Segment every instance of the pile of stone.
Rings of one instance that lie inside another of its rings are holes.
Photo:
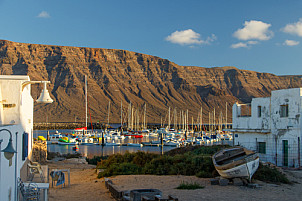
[[[178,198],[175,197],[171,195],[170,194],[167,199],[162,197],[162,193],[160,190],[156,189],[138,189],[122,191],[118,188],[118,186],[113,184],[113,183],[110,179],[106,178],[105,179],[105,185],[106,187],[110,192],[112,196],[115,200],[122,201],[178,201]]]
[[[30,159],[34,162],[39,162],[37,163],[44,164],[46,162],[47,158],[47,142],[45,141],[34,141],[32,152],[32,159]]]
[[[259,184],[250,183],[245,179],[239,178],[235,178],[229,179],[221,177],[215,177],[217,178],[210,179],[211,185],[216,185],[225,186],[229,185],[240,186],[246,186],[252,188],[260,188]]]

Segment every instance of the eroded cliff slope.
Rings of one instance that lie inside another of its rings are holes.
[[[270,96],[271,90],[300,87],[302,86],[302,76],[278,76],[271,74],[244,70],[240,70],[234,67],[223,67],[209,68],[185,66],[180,66],[168,60],[157,57],[129,51],[97,48],[70,47],[29,44],[0,40],[0,74],[29,75],[32,80],[50,80],[51,84],[47,87],[55,103],[44,105],[35,104],[34,122],[64,122],[85,121],[85,97],[84,76],[88,75],[88,94],[90,114],[93,121],[107,122],[109,100],[110,102],[110,122],[120,122],[120,110],[122,102],[124,119],[127,118],[130,101],[140,115],[140,121],[142,121],[142,113],[145,102],[147,106],[147,122],[154,122],[167,121],[167,111],[170,106],[172,115],[176,107],[178,117],[181,110],[189,110],[190,122],[193,114],[195,122],[201,106],[203,107],[203,118],[206,123],[209,113],[215,108],[217,119],[221,111],[224,115],[227,102],[229,120],[231,120],[231,107],[236,101],[243,102],[248,102],[254,97]],[[32,85],[32,96],[37,99],[42,86]]]

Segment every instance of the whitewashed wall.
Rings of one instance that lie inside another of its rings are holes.
[[[18,153],[13,156],[12,160],[10,165],[9,161],[4,157],[4,153],[0,153],[0,199],[1,201],[3,200],[8,201],[15,200],[16,185],[16,178],[20,177],[20,170],[24,164],[25,160],[22,160],[22,145],[23,141],[22,136],[24,132],[29,133],[29,148],[28,153],[30,153],[32,148],[32,144],[33,114],[33,100],[30,93],[30,86],[25,87],[22,93],[22,83],[29,81],[29,76],[8,76],[0,75],[0,93],[1,103],[8,104],[15,104],[15,106],[11,108],[6,108],[0,107],[0,129],[8,129],[12,134],[13,146]],[[0,139],[4,139],[1,145],[1,151],[7,146],[10,135],[7,131],[2,131],[0,134]],[[18,132],[17,136],[16,136],[15,132]],[[16,161],[16,157],[17,159],[17,164]]]
[[[241,105],[237,103],[233,105],[233,128],[238,137],[235,138],[235,144],[239,144],[249,149],[256,150],[257,142],[266,142],[266,146],[267,154],[260,154],[260,158],[266,161],[276,163],[281,167],[283,164],[283,140],[288,140],[288,166],[299,167],[298,160],[302,155],[301,144],[299,149],[298,140],[300,137],[300,144],[302,136],[301,130],[302,126],[301,120],[302,104],[302,88],[296,88],[292,89],[287,89],[272,91],[271,97],[263,98],[253,98],[251,104],[251,117],[240,117],[240,109]],[[280,105],[288,105],[288,117],[280,117]],[[261,117],[258,116],[258,106],[261,106]],[[302,164],[300,159],[300,161],[300,167]],[[299,155],[299,151],[300,149],[300,157]]]

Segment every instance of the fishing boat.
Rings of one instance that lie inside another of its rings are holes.
[[[74,145],[78,144],[78,143],[75,138],[73,138],[63,137],[59,139],[58,144],[61,145]]]
[[[133,143],[127,143],[127,146],[142,147],[143,147],[143,144]]]
[[[176,141],[167,141],[169,142],[165,142],[164,145],[166,146],[179,147],[180,145],[180,143]]]
[[[43,136],[38,136],[38,140],[42,141],[46,141],[45,137]]]
[[[133,138],[143,138],[143,135],[138,133],[134,133],[128,132],[129,133],[125,133],[124,136],[129,136]]]
[[[105,145],[108,146],[119,146],[122,144],[118,142],[117,143],[113,140],[112,142],[106,142]]]
[[[59,139],[63,137],[62,134],[57,131],[56,132],[56,133],[49,135],[48,138],[47,144],[58,144]]]
[[[78,139],[81,145],[93,145],[94,143],[93,138],[85,137],[84,138]]]
[[[250,182],[254,173],[255,173],[259,166],[259,158],[258,154],[250,150],[248,150],[242,147],[232,147],[234,148],[230,148],[224,149],[216,153],[212,156],[213,162],[216,169],[221,176],[225,178],[244,178],[249,180]]]

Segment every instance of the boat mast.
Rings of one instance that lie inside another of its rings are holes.
[[[168,129],[170,129],[170,108],[169,106],[169,111],[168,124]]]
[[[87,116],[88,109],[87,102],[88,104],[87,98],[88,100],[87,91],[87,75],[85,75],[85,105],[86,111],[85,116],[86,114],[85,119],[85,126],[87,129],[87,122],[88,114]]]
[[[108,126],[109,128],[109,124],[110,110],[110,101],[109,99],[108,112]]]
[[[202,119],[202,107],[201,105],[200,116],[200,131],[202,131],[202,122],[203,124]]]
[[[122,129],[122,99],[121,101],[121,131]]]
[[[134,110],[133,112],[134,109],[132,105],[131,112],[131,130],[133,130],[133,114]]]
[[[215,135],[216,129],[216,119],[215,115],[216,111],[215,113],[215,106],[214,108],[214,115],[213,113],[214,117],[213,115],[213,122],[214,124],[213,129]]]
[[[175,107],[174,109],[174,126],[175,132],[177,129],[177,112]]]
[[[192,115],[192,133],[194,133],[194,120]]]
[[[226,115],[225,128],[228,129],[227,124],[227,101],[226,103]]]
[[[210,134],[211,132],[211,112],[209,112],[209,119],[208,128]]]
[[[147,129],[146,116],[146,104],[145,102],[144,115],[144,129]]]
[[[163,127],[162,122],[162,115],[161,118],[161,129]]]
[[[189,117],[188,110],[187,108],[187,112],[186,119],[187,129],[186,129],[188,132],[189,128]]]

